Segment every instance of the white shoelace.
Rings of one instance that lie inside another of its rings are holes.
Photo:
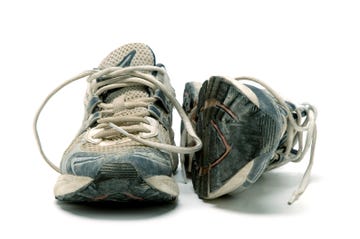
[[[287,125],[286,132],[288,133],[287,138],[287,142],[285,143],[286,151],[281,153],[285,160],[281,162],[282,163],[272,168],[278,167],[288,162],[298,162],[303,159],[309,149],[310,149],[310,159],[306,170],[298,187],[294,192],[288,202],[289,206],[293,203],[302,195],[309,183],[314,160],[314,155],[317,133],[316,122],[317,112],[315,107],[309,104],[303,104],[296,108],[295,111],[297,115],[297,119],[294,118],[292,110],[289,106],[273,89],[263,82],[255,78],[249,77],[239,77],[235,80],[244,81],[252,81],[262,86],[274,97],[287,113]],[[290,153],[291,151],[297,144],[298,147],[296,155]],[[301,113],[306,112],[305,119],[302,119]],[[306,133],[306,137],[304,141],[303,134]]]
[[[115,124],[109,119],[105,119],[99,126],[99,128],[104,128],[109,127],[129,138],[146,146],[152,147],[174,153],[187,154],[194,153],[202,148],[202,143],[196,134],[189,119],[180,104],[163,83],[156,79],[153,75],[143,73],[146,72],[153,72],[155,71],[168,78],[167,73],[163,68],[155,66],[132,66],[127,68],[117,67],[112,67],[101,70],[94,70],[86,71],[66,81],[51,92],[45,99],[36,113],[33,125],[34,132],[37,144],[41,154],[46,163],[56,171],[62,173],[59,167],[54,164],[46,155],[43,149],[38,131],[38,119],[43,109],[51,98],[64,87],[75,81],[76,81],[88,76],[88,81],[91,85],[92,94],[99,95],[105,91],[112,89],[138,85],[143,85],[153,89],[160,89],[175,107],[179,114],[189,135],[193,138],[196,143],[194,146],[188,147],[183,147],[162,143],[154,142],[140,136],[135,135],[128,132],[125,127],[120,127]],[[128,117],[128,119],[132,124],[137,123],[146,123],[147,120],[140,117],[142,116],[136,116],[134,117]],[[150,99],[147,103],[145,99],[145,102],[136,102],[130,107],[143,106],[151,102]],[[146,128],[136,125],[130,130],[137,132],[146,130]],[[100,107],[104,110],[111,110],[111,104],[100,103]],[[106,80],[102,82],[95,82],[100,77],[106,78]],[[117,121],[122,116],[117,116]]]

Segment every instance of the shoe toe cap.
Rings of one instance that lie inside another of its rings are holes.
[[[66,159],[62,169],[63,173],[92,177],[93,178],[97,177],[100,173],[111,175],[115,177],[137,175],[143,178],[146,178],[158,175],[164,175],[171,176],[172,172],[172,166],[171,168],[170,158],[167,154],[155,149],[149,148],[144,148],[140,149],[128,150],[126,152],[106,154],[95,153],[91,152],[77,152],[71,155]]]

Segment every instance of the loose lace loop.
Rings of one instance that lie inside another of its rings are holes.
[[[302,104],[293,111],[286,102],[269,86],[263,82],[255,78],[249,77],[239,77],[235,80],[244,81],[252,81],[264,87],[277,101],[287,113],[287,126],[286,130],[287,134],[287,140],[285,144],[285,151],[279,149],[276,153],[280,155],[283,159],[280,162],[270,166],[269,170],[276,168],[285,164],[288,162],[298,162],[303,159],[309,149],[310,149],[310,156],[308,165],[300,183],[298,187],[294,192],[288,202],[289,206],[293,203],[302,195],[309,183],[314,160],[314,156],[317,134],[316,119],[317,115],[317,111],[315,107],[309,104]],[[298,148],[295,154],[291,151],[297,146]],[[304,134],[306,134],[305,140],[304,138]]]
[[[129,132],[148,132],[147,127],[140,127],[134,123],[149,123],[149,119],[146,119],[146,115],[138,115],[129,117],[123,116],[119,116],[115,119],[110,117],[100,118],[100,124],[97,125],[98,129],[107,127],[135,141],[147,146],[174,153],[187,154],[193,153],[201,149],[202,145],[201,141],[194,130],[189,119],[172,92],[170,92],[169,87],[165,85],[150,74],[144,72],[157,72],[168,78],[166,71],[163,68],[155,66],[131,66],[126,68],[118,67],[111,67],[101,70],[97,69],[84,72],[66,81],[51,92],[45,99],[39,108],[35,115],[33,126],[35,136],[37,145],[42,156],[46,163],[57,172],[61,173],[60,168],[55,165],[46,155],[43,149],[38,131],[38,119],[43,109],[51,98],[60,90],[73,82],[86,77],[90,85],[88,94],[95,95],[99,95],[108,90],[135,85],[143,85],[155,89],[160,89],[174,106],[178,112],[189,134],[197,144],[191,147],[183,147],[150,141],[144,137],[135,135]],[[127,107],[145,106],[152,102],[151,98],[122,106]],[[120,127],[113,123],[112,120],[119,121],[127,121],[135,124],[131,126]],[[114,106],[110,104],[100,103],[100,106],[104,112],[112,112]],[[96,136],[109,136],[112,132],[108,132],[103,135],[99,134]],[[94,134],[94,142],[99,142]],[[104,79],[98,82],[97,79]]]

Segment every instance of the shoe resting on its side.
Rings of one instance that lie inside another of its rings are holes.
[[[203,143],[203,148],[193,155],[186,156],[184,162],[187,172],[191,174],[194,189],[200,198],[207,199],[214,199],[231,192],[244,190],[257,181],[264,172],[280,166],[290,161],[295,162],[301,160],[308,149],[312,147],[309,165],[300,186],[288,203],[293,203],[302,193],[307,186],[313,161],[313,153],[316,137],[316,110],[312,105],[304,104],[296,108],[294,104],[286,102],[267,85],[254,78],[231,78],[214,76],[202,84],[191,82],[186,84],[184,93],[183,106]],[[182,144],[190,146],[195,143],[182,126]],[[263,88],[249,84],[244,84],[240,81],[247,81],[260,84]],[[303,132],[307,132],[305,144],[303,144]]]

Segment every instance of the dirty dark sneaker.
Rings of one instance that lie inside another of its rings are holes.
[[[55,90],[46,99],[36,115],[34,125],[36,138],[43,157],[49,165],[61,174],[54,188],[55,197],[59,200],[71,202],[102,202],[106,201],[117,202],[141,201],[146,202],[173,201],[178,197],[179,192],[178,187],[173,177],[178,165],[177,153],[193,153],[201,148],[201,142],[195,133],[188,118],[175,98],[175,93],[171,85],[164,66],[156,63],[153,51],[146,45],[139,43],[124,45],[110,53],[101,63],[98,68],[83,73],[71,79]],[[89,84],[85,99],[85,116],[79,133],[65,152],[59,168],[49,161],[42,148],[37,129],[37,124],[39,115],[46,102],[60,89],[71,82],[86,77]],[[172,111],[175,106],[190,133],[196,142],[195,146],[186,148],[175,146],[172,126]]]
[[[311,146],[310,164],[299,187],[290,200],[289,204],[293,203],[303,192],[308,184],[313,158],[316,136],[316,111],[313,106],[306,104],[296,107],[292,103],[286,102],[268,86],[256,79],[244,77],[235,79],[215,76],[202,84],[194,82],[186,83],[183,99],[183,107],[191,120],[196,130],[203,143],[203,148],[193,155],[185,156],[185,168],[192,178],[194,188],[199,197],[205,199],[214,199],[231,192],[244,190],[256,182],[264,172],[283,165],[289,162],[296,162],[301,160]],[[182,145],[187,146],[195,145],[195,141],[187,134],[186,129],[182,126]],[[241,83],[245,81],[250,84]]]

